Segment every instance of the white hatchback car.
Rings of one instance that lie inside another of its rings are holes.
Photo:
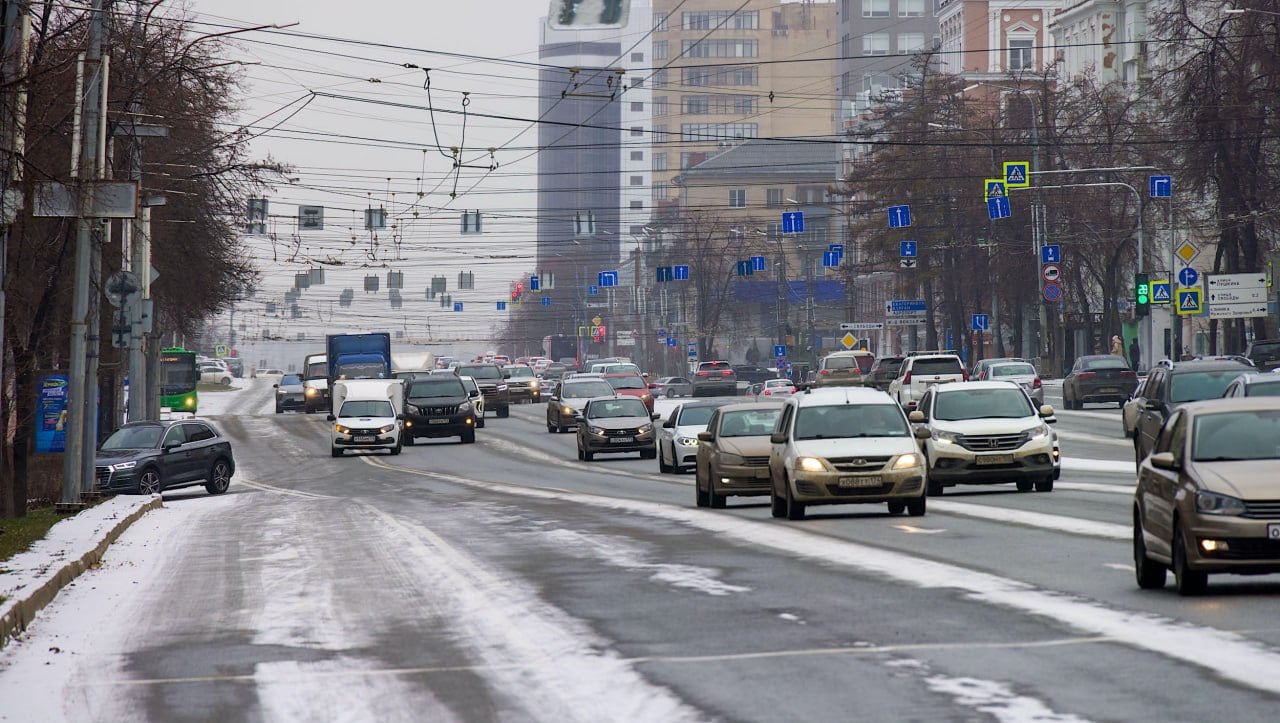
[[[1056,436],[1049,425],[1056,421],[1053,408],[1047,405],[1037,407],[1019,384],[1007,381],[979,381],[942,385],[928,390],[908,419],[931,432],[923,444],[928,468],[928,487],[930,496],[942,495],[944,487],[959,484],[986,484],[1015,482],[1019,491],[1051,492],[1057,472]]]
[[[898,514],[905,510],[913,516],[925,515],[927,470],[917,440],[929,434],[927,429],[912,430],[902,409],[886,392],[862,387],[835,387],[808,390],[787,398],[772,436],[769,463],[773,517],[803,520],[807,505],[825,504],[887,503],[890,514]]]

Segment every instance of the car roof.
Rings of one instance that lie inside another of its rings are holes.
[[[1277,382],[1280,376],[1273,372],[1265,372],[1251,371],[1240,375],[1235,379],[1247,385],[1258,383],[1265,383],[1272,384]]]
[[[948,393],[954,391],[959,391],[977,389],[1021,389],[1021,386],[1012,381],[990,380],[979,381],[975,380],[937,385],[934,390],[935,394]]]
[[[1029,361],[1000,360],[988,365],[993,369],[998,367],[1007,366],[1030,366],[1034,367],[1033,363]]]
[[[1180,405],[1178,409],[1195,415],[1236,410],[1252,411],[1257,410],[1272,410],[1280,412],[1280,397],[1253,396],[1255,397],[1242,397],[1220,398],[1190,402]]]
[[[1186,361],[1175,362],[1169,373],[1176,375],[1180,373],[1188,373],[1202,371],[1238,370],[1244,372],[1254,371],[1254,368],[1240,362],[1216,360],[1190,360]]]
[[[790,397],[786,402],[802,406],[811,406],[837,404],[898,404],[887,392],[865,387],[827,387],[816,389],[809,389],[802,393]]]
[[[734,402],[725,404],[720,406],[721,412],[758,410],[763,409],[780,409],[785,403],[783,399],[754,402]]]
[[[951,353],[928,353],[926,354],[917,354],[906,357],[907,360],[932,359],[943,358],[960,360],[959,355]]]

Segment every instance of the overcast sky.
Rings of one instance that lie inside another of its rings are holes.
[[[272,239],[254,240],[265,279],[257,300],[282,299],[297,273],[324,266],[326,284],[303,292],[301,304],[309,322],[325,324],[314,332],[407,327],[411,337],[420,335],[429,315],[434,336],[487,336],[497,314],[494,302],[505,297],[508,282],[531,267],[534,257],[536,158],[532,155],[538,134],[532,122],[474,117],[480,113],[528,120],[537,116],[536,66],[540,19],[548,10],[547,0],[374,0],[362,4],[329,0],[190,0],[197,31],[207,33],[268,24],[299,24],[276,33],[253,32],[235,35],[235,58],[246,63],[242,122],[263,133],[254,143],[256,153],[297,169],[269,194]],[[454,298],[466,303],[464,314],[447,314],[423,293],[433,275],[444,275],[452,292],[460,270],[475,271],[476,291],[459,291]],[[300,231],[292,219],[299,205],[325,206],[325,231]],[[373,236],[363,228],[363,209],[380,206],[390,209],[389,227]],[[463,209],[485,211],[483,236],[459,235],[459,215]],[[387,298],[387,270],[404,271],[403,310],[392,310]],[[462,162],[472,166],[452,175],[449,147],[465,147]],[[354,288],[356,303],[344,311],[336,301],[343,288]],[[381,289],[376,295],[364,292],[364,276],[378,275]],[[252,302],[237,315],[237,322],[254,314]],[[463,94],[469,100],[464,142]],[[500,148],[490,160],[484,148]]]

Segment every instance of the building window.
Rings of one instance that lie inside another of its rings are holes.
[[[734,208],[746,208],[746,189],[729,189],[729,207]]]
[[[723,58],[758,57],[758,41],[742,39],[703,39],[701,40],[686,40],[683,45],[685,56],[691,58]]]
[[[1009,55],[1008,70],[1028,70],[1033,68],[1035,60],[1035,54],[1034,41],[1029,38],[1022,38],[1018,39],[1010,38],[1008,42]]]
[[[926,0],[898,0],[898,15],[901,17],[923,17],[925,14]]]
[[[707,153],[703,152],[681,152],[680,157],[680,169],[685,170],[705,159]]]
[[[732,95],[696,96],[684,96],[684,115],[716,114],[721,115],[743,115],[752,114],[757,111],[757,100],[756,96],[740,95]]]
[[[784,201],[784,189],[780,188],[768,188],[766,191],[766,205],[770,207],[779,207],[783,205]]]
[[[655,182],[651,188],[651,198],[655,200],[663,200],[668,198],[668,185],[665,183]]]
[[[704,142],[720,139],[732,139],[737,140],[754,138],[758,137],[758,124],[752,123],[732,123],[714,124],[703,123],[699,124],[681,124],[681,141]]]
[[[890,43],[890,35],[886,33],[868,33],[863,36],[863,55],[888,55]]]
[[[702,67],[681,68],[682,83],[687,86],[757,86],[758,70],[755,66],[702,66]]]
[[[759,15],[758,11],[739,12],[724,10],[719,11],[709,11],[687,12],[682,13],[681,29],[686,30],[743,29],[759,29]]]
[[[890,0],[862,0],[862,17],[867,18],[886,18],[890,16]]]
[[[656,32],[664,32],[669,29],[668,22],[668,13],[653,13],[653,30]]]
[[[918,52],[925,49],[925,37],[924,33],[900,33],[897,38],[898,46],[898,52],[905,54]]]
[[[644,112],[644,103],[641,101],[633,101],[630,105],[631,111],[636,112]]]
[[[630,128],[630,135],[633,137],[643,137],[644,131],[642,126],[634,126]]]
[[[740,243],[744,241],[746,235],[744,230],[740,228],[730,228],[728,232],[728,240],[731,242],[736,242]]]
[[[655,116],[664,116],[668,114],[668,102],[666,96],[655,97],[652,102],[652,114]]]
[[[630,201],[629,208],[632,210],[643,210],[643,201],[634,200]]]
[[[665,60],[668,56],[668,41],[664,40],[655,40],[652,45],[653,51],[653,56],[654,60]]]
[[[631,62],[638,63],[644,63],[644,56],[643,52],[632,52],[631,55]]]
[[[629,177],[629,185],[634,187],[643,186],[644,184],[644,177],[639,175],[633,175]]]
[[[655,70],[652,76],[653,84],[653,88],[666,88],[669,84],[669,74],[666,68]]]
[[[655,124],[652,130],[653,134],[653,138],[657,142],[665,142],[669,140],[667,126],[664,124]]]
[[[644,161],[644,151],[630,151],[630,161]]]
[[[654,153],[651,158],[652,162],[651,169],[656,172],[667,171],[667,153]]]
[[[644,83],[644,79],[639,77],[633,77],[630,82],[630,87],[634,88],[638,88],[643,87]]]
[[[709,113],[709,100],[707,96],[686,96],[682,99],[683,105],[683,113],[686,115],[700,115]]]

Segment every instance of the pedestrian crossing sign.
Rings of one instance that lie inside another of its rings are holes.
[[[1166,280],[1155,280],[1151,282],[1151,303],[1156,304],[1167,304],[1171,302],[1171,283]]]
[[[1029,187],[1029,174],[1030,172],[1029,163],[1025,161],[1016,161],[1012,162],[1003,162],[1003,168],[1005,177],[1004,181],[1006,188],[1022,188]]]
[[[1202,313],[1202,296],[1200,288],[1177,289],[1177,313],[1180,315],[1197,315]]]
[[[1007,195],[1006,190],[1006,182],[1002,179],[986,179],[984,182],[985,195],[984,196],[984,201],[988,201],[992,198],[1003,197]]]

